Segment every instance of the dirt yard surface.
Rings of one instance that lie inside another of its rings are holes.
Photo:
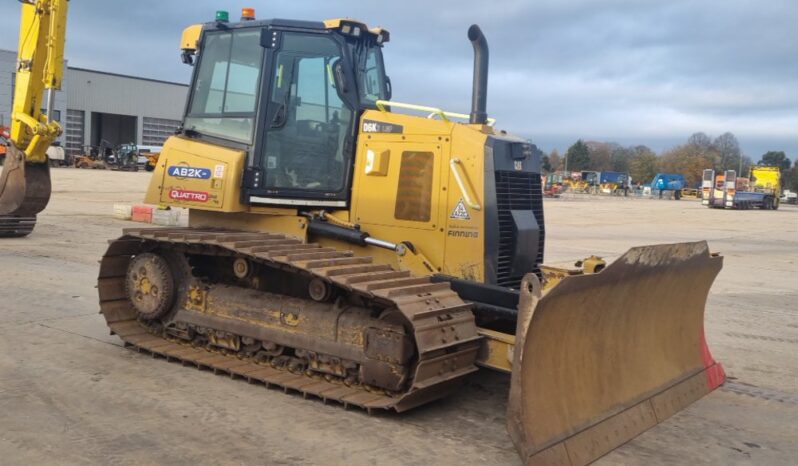
[[[31,237],[0,241],[0,463],[5,465],[52,464],[85,464],[442,465],[521,464],[504,428],[508,377],[481,370],[458,395],[408,413],[372,415],[292,395],[152,358],[123,348],[118,338],[110,336],[98,311],[96,281],[99,260],[109,239],[118,236],[123,227],[140,225],[112,219],[113,203],[141,201],[150,174],[67,169],[53,170],[53,198]],[[707,309],[706,334],[715,357],[724,364],[730,381],[725,386],[600,460],[597,464],[794,464],[798,455],[798,221],[798,207],[784,206],[778,211],[722,211],[705,209],[695,200],[670,201],[581,196],[546,200],[547,260],[560,261],[596,254],[613,259],[633,245],[708,239],[711,249],[725,255],[725,266],[712,289]]]

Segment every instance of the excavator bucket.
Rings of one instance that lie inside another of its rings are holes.
[[[726,378],[720,365],[713,360],[706,346],[703,325],[705,303],[712,283],[722,267],[722,257],[710,255],[706,242],[635,247],[598,273],[567,277],[544,294],[535,275],[527,275],[522,285],[508,412],[508,429],[515,445],[526,465],[581,465],[590,463],[689,405],[723,383]]]
[[[0,175],[0,237],[12,237],[25,236],[31,232],[35,224],[37,214],[45,208],[50,198],[51,188],[50,176],[48,163],[30,163],[25,161],[24,154],[11,143],[7,148],[4,166]]]

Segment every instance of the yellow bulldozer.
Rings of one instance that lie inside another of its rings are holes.
[[[487,114],[488,45],[478,25],[467,30],[474,52],[473,94],[470,115],[393,101],[382,55],[390,33],[347,18],[322,21],[256,20],[253,11],[245,8],[240,22],[230,22],[228,13],[220,10],[213,21],[185,29],[181,43],[183,61],[194,67],[183,128],[164,145],[145,198],[148,203],[191,209],[189,228],[133,228],[111,242],[100,264],[98,286],[101,311],[111,331],[133,349],[364,410],[405,411],[445,397],[487,368],[508,373],[511,379],[507,417],[508,430],[525,464],[587,464],[721,385],[724,375],[705,347],[703,326],[704,302],[723,261],[702,242],[635,247],[610,264],[595,258],[564,267],[547,266],[543,259],[545,232],[539,159],[529,142],[496,128]],[[23,116],[16,99],[11,170],[3,172],[0,214],[7,224],[35,215],[46,203],[50,182],[37,137],[58,127],[41,115]],[[23,32],[35,20],[52,25],[31,36],[62,47],[63,36],[48,36],[53,31],[63,31],[67,1],[43,0],[23,4]],[[32,77],[18,74],[16,98],[30,98],[55,82],[36,73],[47,60],[32,60]]]

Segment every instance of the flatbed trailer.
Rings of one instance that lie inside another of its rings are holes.
[[[719,208],[745,210],[757,208],[764,210],[776,210],[779,206],[779,191],[778,181],[773,185],[763,187],[754,183],[754,191],[737,191],[737,178],[735,170],[726,170],[723,175],[715,176],[715,170],[708,169],[703,172],[702,190],[703,194],[703,204],[711,208]],[[752,179],[758,170],[770,172],[772,167],[761,167],[752,169]]]

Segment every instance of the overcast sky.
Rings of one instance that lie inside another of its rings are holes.
[[[238,18],[240,6],[255,6],[259,18],[274,17],[315,20],[331,17],[353,17],[391,30],[391,42],[385,47],[386,65],[394,87],[394,100],[425,104],[467,113],[470,105],[472,50],[465,33],[470,23],[479,23],[489,40],[491,56],[487,113],[498,119],[498,126],[530,138],[544,150],[564,150],[578,138],[648,145],[658,151],[683,143],[692,132],[702,131],[714,137],[728,130],[737,136],[745,153],[757,161],[766,150],[785,150],[793,160],[798,154],[798,49],[798,4],[787,0],[664,1],[630,0],[548,0],[454,1],[406,0],[398,2],[341,0],[277,1],[139,0],[135,1],[71,0],[66,58],[75,66],[183,82],[189,81],[189,68],[179,62],[179,39],[183,26],[212,19],[216,9],[229,8],[231,18]],[[5,0],[0,7],[0,48],[16,48],[19,3]]]

